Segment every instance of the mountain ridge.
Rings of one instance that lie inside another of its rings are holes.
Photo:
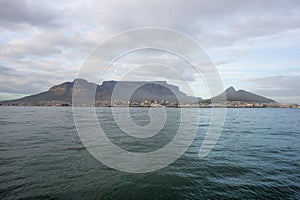
[[[218,101],[218,99],[220,99],[225,95],[227,101],[233,101],[250,102],[269,103],[276,103],[276,101],[272,99],[261,96],[244,90],[237,90],[232,86],[228,88],[227,88],[224,92],[216,96],[211,99],[213,101]]]
[[[115,80],[105,81],[99,85],[88,81],[84,79],[76,79],[71,82],[66,82],[53,86],[47,91],[17,99],[12,100],[0,101],[1,105],[19,104],[24,105],[28,105],[67,104],[72,105],[72,96],[74,84],[75,82],[79,84],[81,88],[76,88],[76,92],[80,92],[83,96],[87,95],[94,90],[95,94],[95,101],[111,101],[114,89],[117,85],[118,91],[114,99],[121,99],[128,94],[128,88],[137,88],[131,96],[130,101],[140,102],[146,99],[151,100],[157,100],[161,101],[163,100],[171,102],[178,102],[177,96],[181,99],[181,102],[188,103],[198,103],[217,102],[225,96],[228,101],[241,101],[246,102],[269,103],[277,103],[274,100],[243,90],[236,91],[234,87],[229,87],[222,93],[208,100],[203,100],[202,98],[189,96],[180,90],[178,86],[169,84],[165,81],[113,81]]]

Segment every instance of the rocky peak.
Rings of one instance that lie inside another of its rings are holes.
[[[229,94],[237,92],[236,91],[234,87],[233,86],[229,87],[229,88],[225,90],[226,94]]]

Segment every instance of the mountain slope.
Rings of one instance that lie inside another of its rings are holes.
[[[73,82],[65,82],[59,85],[54,86],[52,87],[47,91],[37,94],[24,97],[19,99],[7,101],[2,101],[3,104],[10,103],[15,104],[13,103],[22,104],[28,104],[30,105],[48,103],[63,103],[70,104],[72,101],[72,93],[74,84],[74,80]],[[78,79],[83,87],[83,91],[87,91],[90,85],[91,86],[95,85],[97,84],[87,82],[86,80]]]
[[[131,96],[130,100],[134,101],[139,102],[145,99],[152,100],[166,100],[172,102],[176,102],[178,97],[184,101],[182,102],[188,102],[195,101],[194,97],[187,96],[185,93],[181,92],[177,86],[171,85],[166,82],[162,81],[158,82],[148,82],[126,81],[104,81],[101,86],[94,83],[89,82],[83,79],[77,79],[72,82],[67,82],[51,87],[48,91],[33,95],[14,100],[6,101],[1,102],[2,105],[13,104],[29,105],[42,104],[56,103],[65,104],[72,104],[72,94],[75,81],[76,83],[76,92],[78,92],[83,96],[90,94],[96,89],[95,98],[96,101],[110,101],[112,97],[113,91],[117,85],[118,90],[115,94],[114,99],[122,99],[126,100],[128,95],[128,90],[132,88],[137,88]]]
[[[77,79],[72,82],[67,82],[51,87],[48,91],[33,95],[14,100],[0,102],[3,105],[38,105],[61,104],[72,104],[72,96],[74,84],[76,82],[76,92],[80,94],[80,96],[84,97],[95,93],[95,101],[111,101],[111,99],[128,100],[127,96],[129,96],[131,101],[140,102],[145,99],[150,100],[159,100],[157,101],[165,100],[171,102],[178,102],[178,97],[182,103],[194,103],[202,100],[199,98],[191,97],[180,91],[178,86],[172,85],[164,81],[152,82],[124,81],[105,81],[100,85],[95,84],[82,79]],[[274,100],[242,90],[237,91],[232,87],[230,87],[219,95],[210,99],[201,101],[203,103],[216,102],[220,102],[225,94],[227,101],[255,102],[260,103],[275,103]],[[132,88],[133,93],[129,94],[129,93]]]
[[[248,92],[244,90],[239,90],[237,91],[233,88],[235,87],[230,87],[224,91],[225,92],[211,99],[215,101],[222,98],[220,97],[225,94],[227,101],[237,101],[248,102],[267,103],[273,103],[277,102],[273,100],[259,95],[253,94],[255,93]]]

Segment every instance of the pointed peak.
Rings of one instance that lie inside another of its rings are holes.
[[[224,91],[226,92],[236,92],[235,88],[232,86],[231,86]]]

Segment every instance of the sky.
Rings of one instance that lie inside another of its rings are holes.
[[[199,43],[204,48],[208,55],[215,64],[225,87],[233,86],[237,89],[242,89],[271,98],[283,103],[300,103],[300,1],[265,1],[261,0],[245,1],[192,0],[188,1],[168,0],[160,1],[130,0],[119,1],[113,0],[106,1],[56,0],[49,1],[17,0],[0,0],[0,100],[17,98],[26,95],[38,93],[47,90],[52,86],[67,81],[72,81],[93,49],[115,35],[127,30],[144,27],[159,27],[181,32]],[[144,60],[159,62],[176,66],[183,72],[184,79],[199,91],[197,95],[205,98],[206,94],[201,92],[202,85],[200,79],[177,58],[164,52],[154,51],[135,52],[120,59],[114,65],[119,67],[138,65],[142,65]],[[157,68],[145,65],[142,70],[138,70],[131,76],[137,80],[144,79],[147,74],[149,79],[164,79],[171,83],[175,83],[171,76],[157,76],[150,73]],[[117,75],[110,74],[106,79],[116,79],[121,78]]]

